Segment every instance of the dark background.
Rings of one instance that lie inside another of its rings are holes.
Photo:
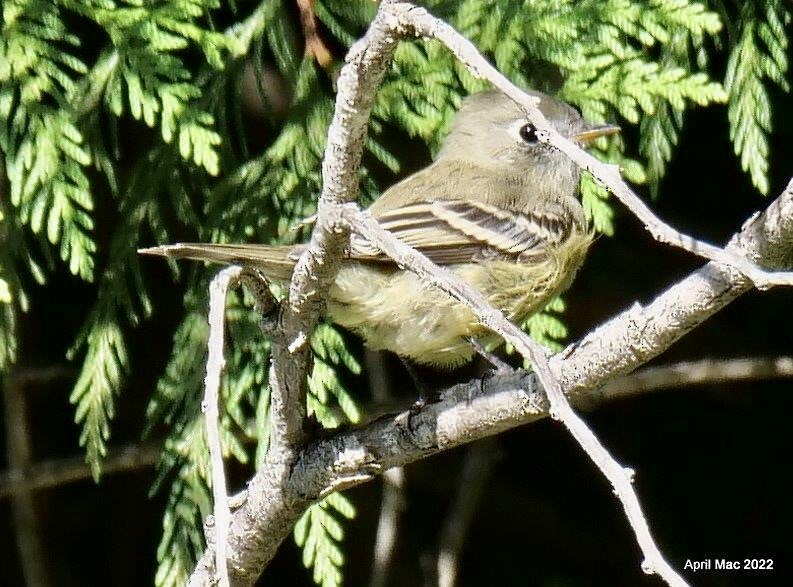
[[[790,381],[757,381],[676,389],[615,402],[585,414],[586,420],[619,461],[636,469],[639,496],[660,548],[678,570],[686,560],[773,558],[775,570],[683,573],[695,585],[793,584],[792,485],[788,469],[793,451],[790,435],[791,389]],[[462,558],[460,585],[658,585],[658,579],[644,576],[639,567],[641,556],[621,509],[606,482],[558,423],[544,421],[502,434],[497,440],[500,456],[477,509]],[[151,585],[165,497],[147,497],[155,471],[147,468],[106,475],[98,486],[88,479],[37,492],[34,499],[53,585]],[[733,156],[723,106],[689,113],[683,136],[653,209],[675,227],[712,242],[724,243],[755,210],[763,210],[770,201],[757,195]],[[76,456],[78,433],[68,395],[78,368],[63,357],[92,302],[91,289],[62,272],[33,292],[32,311],[23,317],[23,336],[16,372],[49,366],[64,366],[64,377],[26,387],[36,461]],[[636,301],[644,303],[703,263],[698,259],[654,242],[620,207],[615,238],[599,238],[567,298],[570,305],[565,318],[574,340]],[[746,294],[653,362],[792,354],[791,290]],[[422,559],[436,549],[438,532],[455,491],[465,447],[407,467],[407,503],[395,559],[392,585],[423,584]],[[172,331],[179,318],[181,293],[163,283],[161,311],[131,334],[133,374],[120,402],[112,438],[113,446],[138,441],[144,420],[144,409],[169,352]],[[367,585],[381,492],[378,480],[347,492],[359,511],[358,518],[346,525],[347,585]],[[771,199],[780,193],[793,173],[793,115],[789,96],[775,95]],[[0,585],[22,585],[9,498],[0,502]],[[296,546],[288,539],[260,582],[272,585],[311,585]],[[249,471],[236,471],[240,484]],[[406,378],[389,362],[401,382]]]

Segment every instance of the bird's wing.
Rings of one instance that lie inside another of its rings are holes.
[[[570,234],[572,220],[561,210],[547,209],[540,213],[526,212],[513,212],[480,202],[459,200],[443,200],[439,201],[416,202],[382,212],[375,217],[382,226],[402,241],[412,246],[439,264],[463,263],[492,256],[529,258],[534,255],[543,254],[546,247],[560,243]],[[363,238],[354,236],[351,242],[350,257],[361,260],[380,261],[386,260],[380,251]]]
[[[511,212],[483,202],[456,200],[417,202],[380,212],[375,216],[379,223],[403,242],[420,251],[434,262],[443,265],[462,263],[493,257],[529,259],[533,256],[544,254],[546,247],[558,244],[569,236],[572,222],[560,206],[559,210],[545,206],[544,212]],[[223,244],[182,243],[174,245],[144,249],[139,252],[177,258],[187,258],[227,264],[253,265],[262,268],[272,277],[288,279],[291,275],[295,262],[306,245],[274,246],[251,244]],[[380,264],[390,264],[391,260],[364,238],[353,235],[347,257],[357,260]]]

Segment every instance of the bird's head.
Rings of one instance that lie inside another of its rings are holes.
[[[538,139],[537,130],[516,103],[501,92],[495,90],[474,94],[466,98],[438,155],[438,159],[445,158],[467,160],[491,167],[503,167],[510,175],[527,176],[529,180],[546,182],[573,180],[577,189],[579,173],[577,165],[564,154]],[[619,127],[611,125],[596,125],[585,120],[576,109],[566,103],[536,91],[528,90],[527,94],[540,98],[539,108],[551,125],[568,139],[584,147],[598,137],[619,132]]]

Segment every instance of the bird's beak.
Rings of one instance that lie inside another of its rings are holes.
[[[571,138],[574,142],[587,145],[599,137],[606,136],[618,133],[621,131],[620,127],[615,125],[603,125],[590,128],[580,133],[573,135]]]

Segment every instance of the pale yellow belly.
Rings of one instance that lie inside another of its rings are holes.
[[[329,293],[328,312],[331,320],[360,334],[371,348],[388,350],[420,363],[454,367],[470,360],[474,354],[467,338],[475,337],[486,342],[494,336],[477,323],[473,312],[437,288],[427,284],[412,273],[394,270],[386,270],[359,263],[344,265]],[[581,263],[590,239],[582,235],[581,246],[563,257],[551,253],[541,264],[526,264],[497,260],[473,264],[461,264],[450,267],[454,273],[466,281],[477,286],[486,297],[512,321],[518,323],[545,306],[550,299],[568,287]]]

